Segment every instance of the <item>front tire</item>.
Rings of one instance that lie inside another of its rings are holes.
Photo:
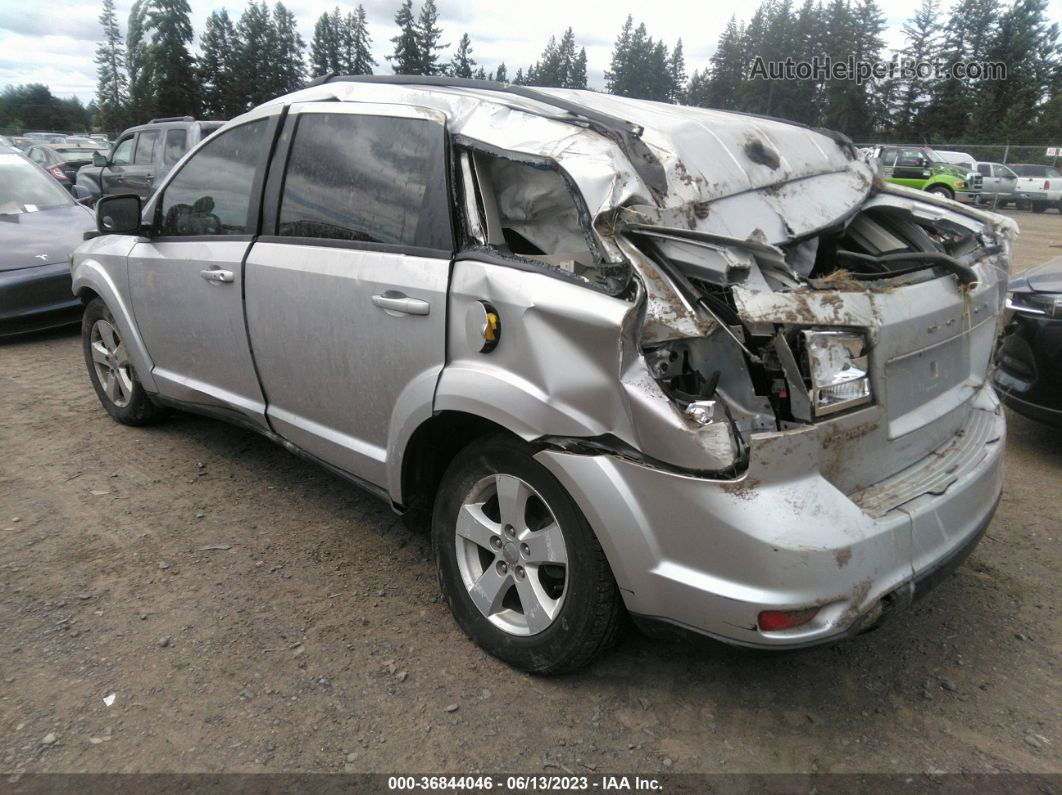
[[[96,297],[87,304],[82,319],[82,334],[83,350],[91,382],[103,407],[114,420],[124,425],[141,426],[156,423],[168,414],[167,410],[153,403],[138,379],[112,314],[102,299]]]
[[[442,479],[433,513],[432,539],[441,590],[462,630],[486,651],[520,670],[541,674],[557,674],[581,668],[611,648],[619,634],[624,613],[620,594],[602,549],[582,513],[558,481],[532,457],[533,450],[518,440],[496,435],[469,446],[457,455]]]
[[[949,199],[953,199],[955,194],[947,187],[943,185],[935,185],[927,189],[927,192],[934,195]]]

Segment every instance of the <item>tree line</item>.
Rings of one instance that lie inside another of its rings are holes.
[[[927,142],[1044,141],[1062,137],[1062,59],[1058,25],[1048,20],[1045,0],[957,0],[946,10],[939,0],[924,0],[903,27],[904,46],[893,52],[884,46],[885,17],[875,0],[763,0],[748,21],[730,18],[708,63],[688,74],[681,38],[670,46],[629,15],[617,36],[604,77],[604,90],[617,95],[761,114],[843,131],[857,139],[881,138]],[[536,86],[587,89],[587,55],[571,28],[549,39],[536,63],[518,66],[514,75],[504,61],[489,71],[476,61],[472,39],[466,31],[453,45],[445,41],[435,0],[402,0],[394,15],[395,33],[385,65],[376,62],[363,5],[344,13],[338,6],[318,17],[308,46],[298,31],[293,13],[281,1],[251,0],[236,21],[222,8],[206,18],[196,54],[188,0],[135,0],[123,37],[113,0],[102,0],[102,39],[96,51],[97,93],[89,107],[52,97],[45,86],[12,86],[0,95],[0,127],[19,120],[30,126],[77,127],[53,123],[66,112],[72,120],[91,114],[98,126],[110,131],[157,116],[179,115],[230,118],[270,98],[298,89],[311,77],[328,73],[367,75],[383,69],[398,74],[448,75]],[[753,79],[754,63],[768,61],[845,60],[850,56],[858,61],[997,62],[1007,65],[1006,80],[955,79],[917,73],[878,77],[865,81],[828,79],[821,74],[789,80]]]

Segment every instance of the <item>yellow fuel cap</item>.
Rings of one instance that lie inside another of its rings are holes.
[[[500,317],[496,309],[486,301],[475,301],[469,306],[466,316],[466,339],[471,349],[484,353],[490,352],[498,345],[501,335]]]

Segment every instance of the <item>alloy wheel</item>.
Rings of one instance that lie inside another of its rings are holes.
[[[107,396],[117,407],[122,408],[129,405],[133,391],[133,378],[126,348],[113,324],[107,320],[100,318],[93,324],[90,335],[90,345],[94,369],[99,382]]]
[[[551,626],[561,610],[567,590],[568,560],[564,534],[552,511],[540,494],[525,481],[513,475],[495,474],[479,480],[462,503],[457,517],[455,538],[458,566],[463,583],[473,603],[492,624],[510,634],[521,636],[536,635]]]

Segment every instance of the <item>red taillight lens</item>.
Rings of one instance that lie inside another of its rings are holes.
[[[1043,185],[1043,189],[1046,191],[1050,190],[1050,182],[1049,180],[1045,180]]]
[[[65,175],[61,169],[57,166],[54,166],[48,169],[51,174],[58,179],[65,179]]]
[[[759,613],[758,620],[759,628],[764,631],[775,631],[789,629],[803,625],[811,621],[818,612],[819,608],[810,608],[801,610],[785,611],[764,611]]]

